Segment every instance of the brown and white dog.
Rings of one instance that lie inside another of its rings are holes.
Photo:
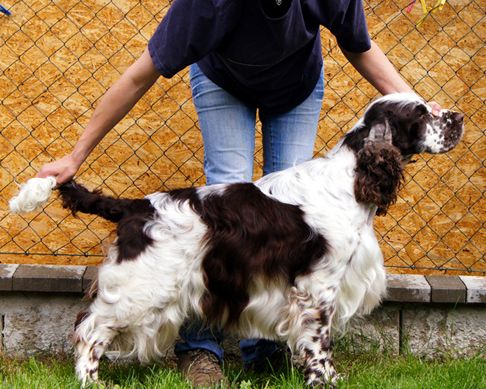
[[[385,292],[385,274],[382,255],[372,226],[375,214],[384,214],[395,200],[406,163],[414,153],[443,153],[457,145],[463,133],[463,115],[445,109],[436,118],[424,101],[412,94],[394,94],[378,99],[369,106],[364,116],[328,155],[264,177],[254,183],[225,184],[155,193],[143,199],[115,199],[87,190],[73,181],[59,187],[64,206],[74,211],[95,214],[117,223],[117,237],[99,271],[97,292],[89,309],[78,316],[75,328],[75,340],[77,353],[76,372],[82,383],[97,381],[99,359],[108,347],[146,361],[163,355],[173,343],[183,322],[194,317],[202,318],[210,325],[234,332],[242,337],[272,339],[286,342],[298,363],[303,367],[307,384],[316,386],[335,383],[337,379],[331,356],[331,327],[342,328],[353,315],[367,314],[379,303]],[[22,211],[32,189],[25,185],[19,198],[12,200],[12,209]],[[56,182],[51,178],[47,185],[50,189]]]

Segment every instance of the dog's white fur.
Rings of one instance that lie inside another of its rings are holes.
[[[312,332],[304,331],[302,321],[316,313],[316,307],[320,301],[336,300],[334,324],[342,328],[354,314],[368,314],[380,301],[385,292],[385,274],[382,255],[373,230],[374,206],[363,205],[357,206],[353,193],[355,155],[348,149],[337,146],[329,158],[310,161],[287,170],[269,175],[255,183],[268,196],[289,204],[300,205],[306,216],[306,222],[331,242],[330,251],[314,269],[312,274],[298,277],[293,287],[280,280],[269,283],[261,279],[254,280],[251,287],[250,302],[241,315],[236,331],[240,337],[273,339],[286,341],[294,351],[312,343]],[[97,297],[90,307],[90,314],[79,326],[76,333],[83,341],[79,342],[77,368],[78,376],[84,381],[89,378],[86,372],[98,365],[89,360],[89,349],[95,340],[103,343],[95,348],[100,355],[111,342],[111,351],[122,357],[135,357],[144,362],[163,356],[176,339],[180,326],[191,315],[202,316],[200,300],[206,289],[201,268],[201,261],[205,254],[203,243],[207,228],[187,202],[175,203],[165,192],[146,196],[157,211],[157,219],[146,225],[146,232],[156,243],[148,248],[135,260],[118,263],[116,246],[111,247],[105,262],[99,269]],[[40,203],[49,197],[52,178],[31,180],[21,191],[17,208],[32,210],[21,203],[21,199],[28,198],[28,204]],[[199,188],[202,196],[211,196],[213,192],[222,194],[226,185]],[[331,286],[336,287],[336,292],[328,291]],[[31,195],[23,197],[27,189]]]
[[[285,341],[297,356],[302,357],[302,350],[309,350],[319,359],[329,359],[329,354],[312,339],[316,334],[318,322],[308,324],[317,317],[324,304],[336,304],[330,314],[333,326],[343,328],[352,316],[369,313],[385,295],[385,274],[382,255],[373,228],[376,205],[356,202],[354,191],[356,154],[340,142],[326,157],[309,161],[295,167],[263,177],[254,184],[268,196],[281,202],[298,206],[302,209],[306,222],[315,232],[323,235],[329,243],[329,249],[308,274],[298,276],[292,286],[282,279],[266,280],[260,277],[251,280],[249,303],[243,311],[234,330],[240,337],[263,338]],[[166,193],[155,193],[146,197],[156,210],[156,218],[145,225],[144,231],[154,242],[134,260],[118,262],[116,244],[111,248],[103,265],[99,268],[97,296],[89,308],[88,314],[76,329],[77,353],[76,371],[83,383],[97,378],[98,359],[109,346],[125,356],[135,356],[144,361],[163,356],[175,340],[184,321],[192,317],[204,317],[201,307],[201,300],[206,288],[201,264],[207,249],[206,241],[207,227],[187,201],[175,201]],[[227,184],[198,188],[199,198],[224,195]],[[333,366],[325,366],[324,377],[308,376],[308,382],[334,382]],[[404,104],[417,103],[418,99],[415,95],[388,96]],[[22,204],[22,194],[33,186],[24,187],[14,209],[31,210]],[[39,188],[52,188],[52,177],[45,182],[35,181]],[[50,193],[48,189],[39,196],[39,200],[47,198]],[[352,132],[364,125],[361,119]],[[431,144],[437,144],[433,139],[426,140]]]
[[[12,213],[25,213],[33,211],[44,205],[50,197],[53,189],[56,185],[56,179],[53,177],[48,177],[46,178],[31,178],[26,183],[21,185],[19,194],[11,199],[9,202],[9,208]]]
[[[330,250],[309,275],[297,277],[294,287],[280,280],[269,283],[257,278],[251,283],[250,302],[241,314],[236,331],[240,337],[272,339],[286,341],[293,351],[314,343],[310,338],[313,334],[305,329],[302,322],[307,316],[316,315],[316,308],[321,301],[336,301],[337,307],[334,322],[342,327],[355,314],[367,314],[378,304],[385,292],[385,274],[382,255],[373,230],[374,206],[356,205],[353,194],[354,170],[354,157],[352,152],[344,148],[335,152],[333,158],[310,161],[285,171],[267,176],[255,183],[264,193],[280,201],[301,206],[306,216],[306,222],[317,231],[324,234],[331,244]],[[90,365],[86,348],[96,339],[107,345],[115,333],[121,333],[112,345],[124,356],[136,355],[142,362],[163,356],[176,339],[180,326],[189,316],[203,316],[200,305],[201,297],[206,289],[200,264],[205,255],[204,238],[207,228],[187,203],[175,203],[165,192],[148,196],[157,213],[157,218],[146,225],[145,232],[156,241],[134,260],[117,263],[117,251],[113,246],[106,260],[99,270],[98,281],[98,296],[90,307],[90,314],[77,328],[77,335],[82,339],[77,366],[78,375],[83,379],[87,378],[86,372]],[[221,193],[224,185],[213,189]],[[205,196],[209,195],[210,188],[204,188]]]

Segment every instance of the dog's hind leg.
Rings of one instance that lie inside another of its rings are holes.
[[[118,332],[110,323],[94,313],[86,312],[81,312],[78,316],[75,326],[75,330],[74,339],[76,351],[76,374],[83,387],[87,384],[98,381],[98,373],[99,361],[104,352]]]

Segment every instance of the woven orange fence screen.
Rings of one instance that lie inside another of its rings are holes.
[[[63,156],[70,150],[89,119],[99,99],[113,82],[141,53],[169,6],[168,1],[111,0],[5,1],[1,3],[12,12],[10,16],[0,15],[0,263],[96,264],[103,260],[103,242],[109,242],[112,225],[99,219],[83,215],[75,218],[62,209],[58,200],[54,198],[43,211],[23,217],[9,214],[7,202],[17,192],[18,184],[32,177],[44,163]],[[447,1],[441,10],[430,14],[417,26],[423,15],[419,5],[406,13],[407,1],[369,0],[364,2],[371,34],[410,85],[423,97],[464,113],[466,130],[462,143],[453,151],[445,155],[417,159],[407,167],[406,182],[399,199],[388,215],[377,219],[377,231],[389,270],[396,272],[466,274],[486,275],[484,224],[485,219],[484,178],[485,142],[484,137],[486,80],[484,76],[486,29],[483,1]],[[77,179],[90,188],[100,188],[108,194],[130,197],[142,196],[150,192],[204,184],[202,143],[194,108],[191,101],[187,70],[170,79],[160,79],[122,122],[103,140],[80,170]],[[377,93],[345,60],[331,35],[323,30],[322,37],[325,65],[326,89],[315,152],[325,154],[356,121]],[[262,161],[261,135],[258,131],[255,178],[260,177]]]

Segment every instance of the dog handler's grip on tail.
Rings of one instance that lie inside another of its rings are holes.
[[[56,179],[51,176],[50,177],[42,178],[35,177],[30,179],[24,184],[20,185],[20,191],[17,196],[13,197],[9,202],[9,206],[12,213],[23,213],[32,212],[46,203],[50,197],[53,189],[57,186]]]

